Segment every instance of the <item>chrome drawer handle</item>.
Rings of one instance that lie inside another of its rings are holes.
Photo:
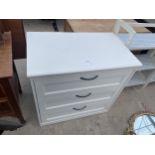
[[[89,97],[92,93],[89,93],[85,95],[76,95],[76,97],[81,98]]]
[[[81,80],[86,80],[87,81],[94,80],[99,77],[98,76],[98,75],[95,76],[90,78],[80,77]]]
[[[88,107],[86,106],[84,106],[80,108],[73,108],[73,110],[80,111]]]

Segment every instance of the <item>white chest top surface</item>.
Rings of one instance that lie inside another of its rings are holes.
[[[105,70],[121,68],[130,67],[138,67],[142,65],[129,50],[125,46],[114,33],[78,33],[56,32],[27,32],[27,73],[28,77],[32,77],[39,76],[61,74],[70,73],[91,71],[98,70]]]

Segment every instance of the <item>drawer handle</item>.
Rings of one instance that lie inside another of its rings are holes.
[[[92,93],[89,93],[85,95],[76,95],[76,97],[81,98],[90,97],[88,96],[92,95]]]
[[[90,81],[90,80],[94,80],[99,77],[98,76],[98,75],[95,76],[90,78],[80,77],[81,80]]]
[[[73,110],[80,111],[88,107],[86,106],[84,106],[80,108],[73,108]]]

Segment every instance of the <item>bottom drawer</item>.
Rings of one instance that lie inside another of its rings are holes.
[[[86,113],[94,110],[101,109],[104,111],[107,111],[111,104],[109,100],[102,100],[104,99],[100,100],[99,99],[97,100],[92,101],[81,103],[83,104],[76,104],[63,107],[59,108],[55,108],[47,110],[44,110],[44,113],[42,118],[44,123],[45,120],[45,122],[48,121],[52,121],[59,118],[60,120],[60,118],[64,118],[69,116],[80,115],[80,114],[83,115],[83,113]]]

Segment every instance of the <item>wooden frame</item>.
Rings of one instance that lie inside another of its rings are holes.
[[[20,121],[22,125],[23,123],[24,125],[25,121],[21,112],[20,108],[18,104],[19,103],[18,94],[15,95],[15,90],[13,89],[15,89],[13,85],[14,85],[12,80],[14,79],[11,78],[7,78],[5,79],[1,79],[0,82],[4,90],[6,90],[5,92],[7,96],[5,97],[5,101],[9,102],[8,103],[9,108],[10,106],[10,112],[8,113],[6,113],[0,116],[10,116],[17,117]]]
[[[136,135],[136,133],[134,131],[133,127],[135,119],[139,116],[145,115],[149,115],[147,114],[154,116],[155,116],[155,112],[146,111],[142,111],[140,112],[135,113],[129,118],[128,122],[129,126],[125,132],[125,134],[130,135]]]
[[[1,51],[0,60],[0,98],[0,117],[4,117],[8,116],[17,117],[22,125],[23,124],[25,123],[25,121],[22,115],[19,104],[19,92],[21,92],[21,90],[18,79],[17,73],[15,69],[15,67],[13,67],[12,50],[12,42],[11,33],[9,32],[4,32],[3,37],[3,38],[5,44],[0,46]]]

